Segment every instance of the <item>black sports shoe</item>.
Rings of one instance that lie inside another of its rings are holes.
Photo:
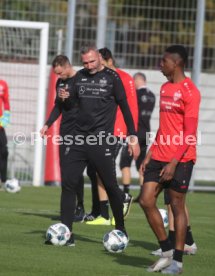
[[[77,206],[75,211],[74,222],[82,222],[84,221],[85,213],[84,207],[80,206]]]
[[[72,233],[69,240],[68,240],[64,246],[72,246],[70,247],[75,246],[74,235],[73,233]],[[54,245],[48,240],[47,240],[43,243],[46,245]]]
[[[86,222],[89,221],[93,221],[100,215],[96,215],[92,213],[88,213],[90,214],[86,214],[84,217],[84,221]]]
[[[74,235],[72,232],[70,238],[66,243],[65,246],[67,246],[74,247],[75,245]]]
[[[45,240],[44,244],[47,245],[53,245],[49,240]]]
[[[127,218],[127,217],[129,214],[131,206],[133,199],[134,198],[130,195],[126,193],[125,196],[125,198],[123,204],[123,213],[124,219]]]

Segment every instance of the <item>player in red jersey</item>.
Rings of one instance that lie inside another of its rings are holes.
[[[140,168],[140,166],[146,155],[147,149],[147,133],[150,133],[150,123],[151,115],[155,106],[155,96],[153,92],[147,87],[146,78],[145,74],[141,73],[142,72],[137,72],[133,77],[135,85],[137,95],[138,107],[138,129],[137,134],[141,152],[138,158],[135,162],[138,173]],[[127,143],[122,149],[120,159],[120,167],[122,174],[122,184],[124,185],[124,189],[128,194],[131,181],[131,171],[130,167],[133,160],[132,156],[129,155]],[[141,187],[143,183],[143,176],[139,173],[139,182]],[[139,194],[133,202],[139,203],[140,191]]]
[[[0,187],[3,186],[6,180],[7,176],[7,168],[8,156],[7,139],[5,131],[5,129],[8,125],[10,122],[10,112],[9,93],[8,86],[5,80],[0,80],[0,172],[1,182]]]
[[[161,258],[154,264],[148,268],[149,272],[161,271],[166,274],[178,274],[182,272],[182,261],[187,225],[187,219],[185,211],[185,200],[192,172],[193,166],[196,160],[196,137],[200,100],[200,93],[190,78],[186,77],[184,73],[184,68],[187,62],[188,57],[186,49],[180,45],[174,45],[167,48],[160,63],[161,72],[167,77],[168,82],[161,86],[160,95],[160,122],[155,141],[148,152],[146,157],[142,164],[142,168],[144,172],[144,182],[140,200],[140,204],[144,211],[148,221],[159,242],[162,252]],[[170,242],[167,237],[160,214],[156,205],[156,201],[159,194],[163,188],[168,188],[170,199],[170,204],[173,212],[175,227],[176,239],[174,253]]]
[[[105,66],[117,72],[121,79],[124,87],[129,107],[130,108],[136,130],[137,130],[138,120],[138,106],[137,99],[134,82],[133,78],[126,72],[119,69],[115,66],[113,57],[111,51],[107,48],[98,49],[102,57],[102,61]],[[87,221],[87,224],[94,225],[110,225],[111,223],[109,215],[108,206],[108,197],[101,180],[98,176],[97,180],[99,199],[100,203],[99,205],[93,202],[93,206],[98,206],[99,211],[94,212],[98,214],[100,211],[100,215],[96,218],[90,214],[85,216],[85,221]],[[114,127],[114,136],[125,139],[127,135],[127,128],[124,120],[123,115],[119,107],[118,106]],[[127,198],[126,202],[124,202],[124,218],[128,215],[130,209],[131,203],[133,198],[128,194],[126,190],[123,190]],[[122,145],[120,140],[115,150],[115,156],[116,158]],[[95,202],[96,198],[97,197],[93,196]],[[114,225],[114,218],[112,222]],[[96,192],[96,190],[93,191]]]

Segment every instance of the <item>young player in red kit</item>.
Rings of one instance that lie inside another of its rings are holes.
[[[187,219],[185,211],[185,200],[192,172],[193,166],[196,160],[196,137],[200,100],[200,93],[190,78],[186,77],[184,73],[184,68],[187,62],[188,57],[186,49],[180,45],[174,45],[167,48],[161,61],[160,66],[162,73],[167,77],[168,82],[161,86],[160,93],[160,122],[155,141],[148,152],[142,164],[142,168],[144,172],[144,180],[143,187],[140,199],[140,204],[144,211],[148,221],[159,242],[162,252],[161,258],[154,264],[148,268],[148,272],[153,272],[160,271],[165,274],[178,274],[182,273],[182,261],[187,225]],[[165,231],[161,216],[156,205],[156,201],[159,194],[163,188],[167,188],[169,193],[171,206],[174,218],[176,239],[174,251]]]
[[[3,80],[0,80],[0,172],[1,182],[0,186],[3,186],[7,178],[7,168],[8,156],[7,139],[5,131],[5,129],[8,125],[10,122],[10,111],[9,94],[8,87],[7,83]]]

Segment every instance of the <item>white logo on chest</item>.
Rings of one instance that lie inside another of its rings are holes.
[[[176,101],[178,101],[181,97],[182,95],[180,90],[179,90],[175,92],[173,96],[173,100]]]

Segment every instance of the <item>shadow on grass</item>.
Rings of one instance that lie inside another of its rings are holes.
[[[147,255],[151,252],[146,253],[146,249],[147,251],[155,248],[157,244],[150,243],[146,241],[131,240],[129,243],[129,247],[137,247],[143,248],[143,253],[136,256],[130,255],[129,254],[129,248],[124,252],[119,254],[116,254],[110,253],[104,250],[99,250],[98,253],[107,256],[107,258],[111,258],[113,262],[125,266],[131,266],[140,268],[144,269],[146,268],[153,263],[152,259],[150,259],[150,255]],[[76,247],[79,246],[79,242],[82,243],[80,242],[86,243],[86,247],[97,244],[101,245],[101,239],[91,235],[84,235],[76,234],[75,232],[75,239]],[[35,235],[40,236],[42,245],[51,247],[53,245],[49,245],[45,244],[45,234],[44,230],[33,230],[35,231],[30,231],[25,233],[25,234],[30,235]]]
[[[152,251],[158,248],[158,244],[145,241],[135,240],[131,239],[129,243],[131,247],[140,247],[150,251]]]
[[[102,251],[101,254],[104,254],[108,256],[106,257],[110,256],[113,260],[113,262],[115,262],[121,265],[128,266],[132,266],[142,268],[146,268],[150,265],[152,265],[153,261],[149,258],[145,257],[144,255],[140,256],[132,256],[128,254],[128,251],[125,251],[125,253],[121,253],[117,254],[117,253],[115,254],[104,251]]]
[[[152,265],[153,261],[150,257],[150,252],[158,247],[159,246],[155,243],[151,243],[147,241],[131,240],[130,240],[129,244],[129,248],[124,252],[119,254],[115,253],[117,254],[110,253],[104,250],[101,250],[100,253],[104,255],[110,256],[113,260],[113,262],[115,262],[121,265],[138,267],[141,268],[146,268],[150,265]],[[101,240],[91,236],[81,235],[79,235],[75,234],[75,240],[80,241],[82,241],[88,243],[96,243],[101,244]],[[144,249],[142,255],[136,256],[129,255],[129,249],[131,247],[139,247],[143,249]],[[144,251],[148,251],[147,253]]]
[[[114,261],[121,265],[130,266],[138,267],[141,268],[145,268],[145,270],[148,266],[152,265],[153,261],[150,259],[143,256],[138,256],[120,255],[116,255]]]
[[[146,241],[135,240],[131,239],[129,242],[129,247],[125,252],[119,254],[115,253],[117,254],[110,253],[106,251],[101,251],[101,254],[104,254],[113,258],[113,261],[121,265],[128,266],[132,266],[146,269],[150,264],[151,266],[153,262],[149,255],[151,251],[157,248],[159,246],[155,243],[153,243]],[[144,249],[142,255],[135,256],[129,255],[129,248],[131,248],[133,247],[138,247]],[[146,253],[145,251],[147,250],[148,252]]]
[[[23,215],[34,216],[36,216],[50,219],[54,221],[60,221],[60,215],[52,214],[37,213],[27,212],[22,212]]]
[[[96,243],[101,244],[101,239],[96,239],[96,238],[91,236],[81,235],[75,233],[74,235],[75,241],[75,242],[79,242],[79,241],[83,242],[92,243]],[[25,234],[32,235],[39,235],[44,239],[45,239],[46,231],[47,230],[35,230],[33,231],[25,232]]]

